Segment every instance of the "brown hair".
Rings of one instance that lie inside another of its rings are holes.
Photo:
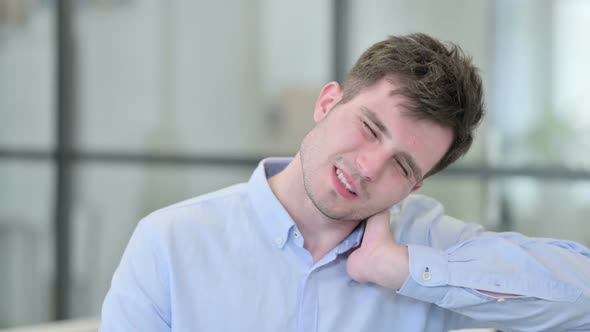
[[[351,70],[343,83],[343,97],[340,103],[345,103],[350,100],[363,89],[371,86],[383,78],[403,86],[394,92],[409,98],[409,102],[406,106],[409,114],[417,119],[426,119],[453,130],[454,136],[453,142],[444,156],[425,176],[426,177],[442,170],[465,154],[473,143],[473,133],[484,115],[483,89],[478,70],[472,63],[471,58],[463,53],[459,46],[451,43],[447,46],[439,41],[425,34],[417,33],[405,36],[391,36],[386,40],[376,43],[363,53]]]

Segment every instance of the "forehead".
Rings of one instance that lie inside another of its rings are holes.
[[[405,112],[409,109],[407,107],[410,103],[410,98],[396,92],[404,86],[391,80],[384,78],[371,85],[360,90],[357,94],[351,101],[360,102],[366,104],[385,104],[389,106],[389,108],[394,108],[399,109]],[[388,109],[383,111],[389,111]],[[379,111],[381,110],[374,110]]]

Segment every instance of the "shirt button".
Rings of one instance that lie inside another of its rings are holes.
[[[505,302],[505,298],[498,298],[497,301],[499,303],[501,303]]]
[[[295,238],[299,238],[300,234],[298,232],[294,232],[293,234]]]
[[[423,280],[426,280],[427,281],[432,279],[432,276],[430,272],[428,271],[424,271],[426,272],[423,272],[422,276]]]
[[[275,239],[275,243],[279,246],[281,246],[282,245],[284,241],[282,237],[279,237]]]

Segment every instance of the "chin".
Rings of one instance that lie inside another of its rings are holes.
[[[369,214],[361,212],[353,211],[349,210],[345,211],[334,209],[323,208],[316,205],[319,209],[322,214],[331,219],[335,221],[344,222],[359,222],[365,220],[369,217],[375,213]]]

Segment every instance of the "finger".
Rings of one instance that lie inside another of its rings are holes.
[[[365,229],[364,240],[369,241],[373,241],[377,239],[381,239],[385,237],[391,237],[390,226],[390,214],[389,209],[385,210],[385,211],[378,213],[371,217],[367,220]]]

